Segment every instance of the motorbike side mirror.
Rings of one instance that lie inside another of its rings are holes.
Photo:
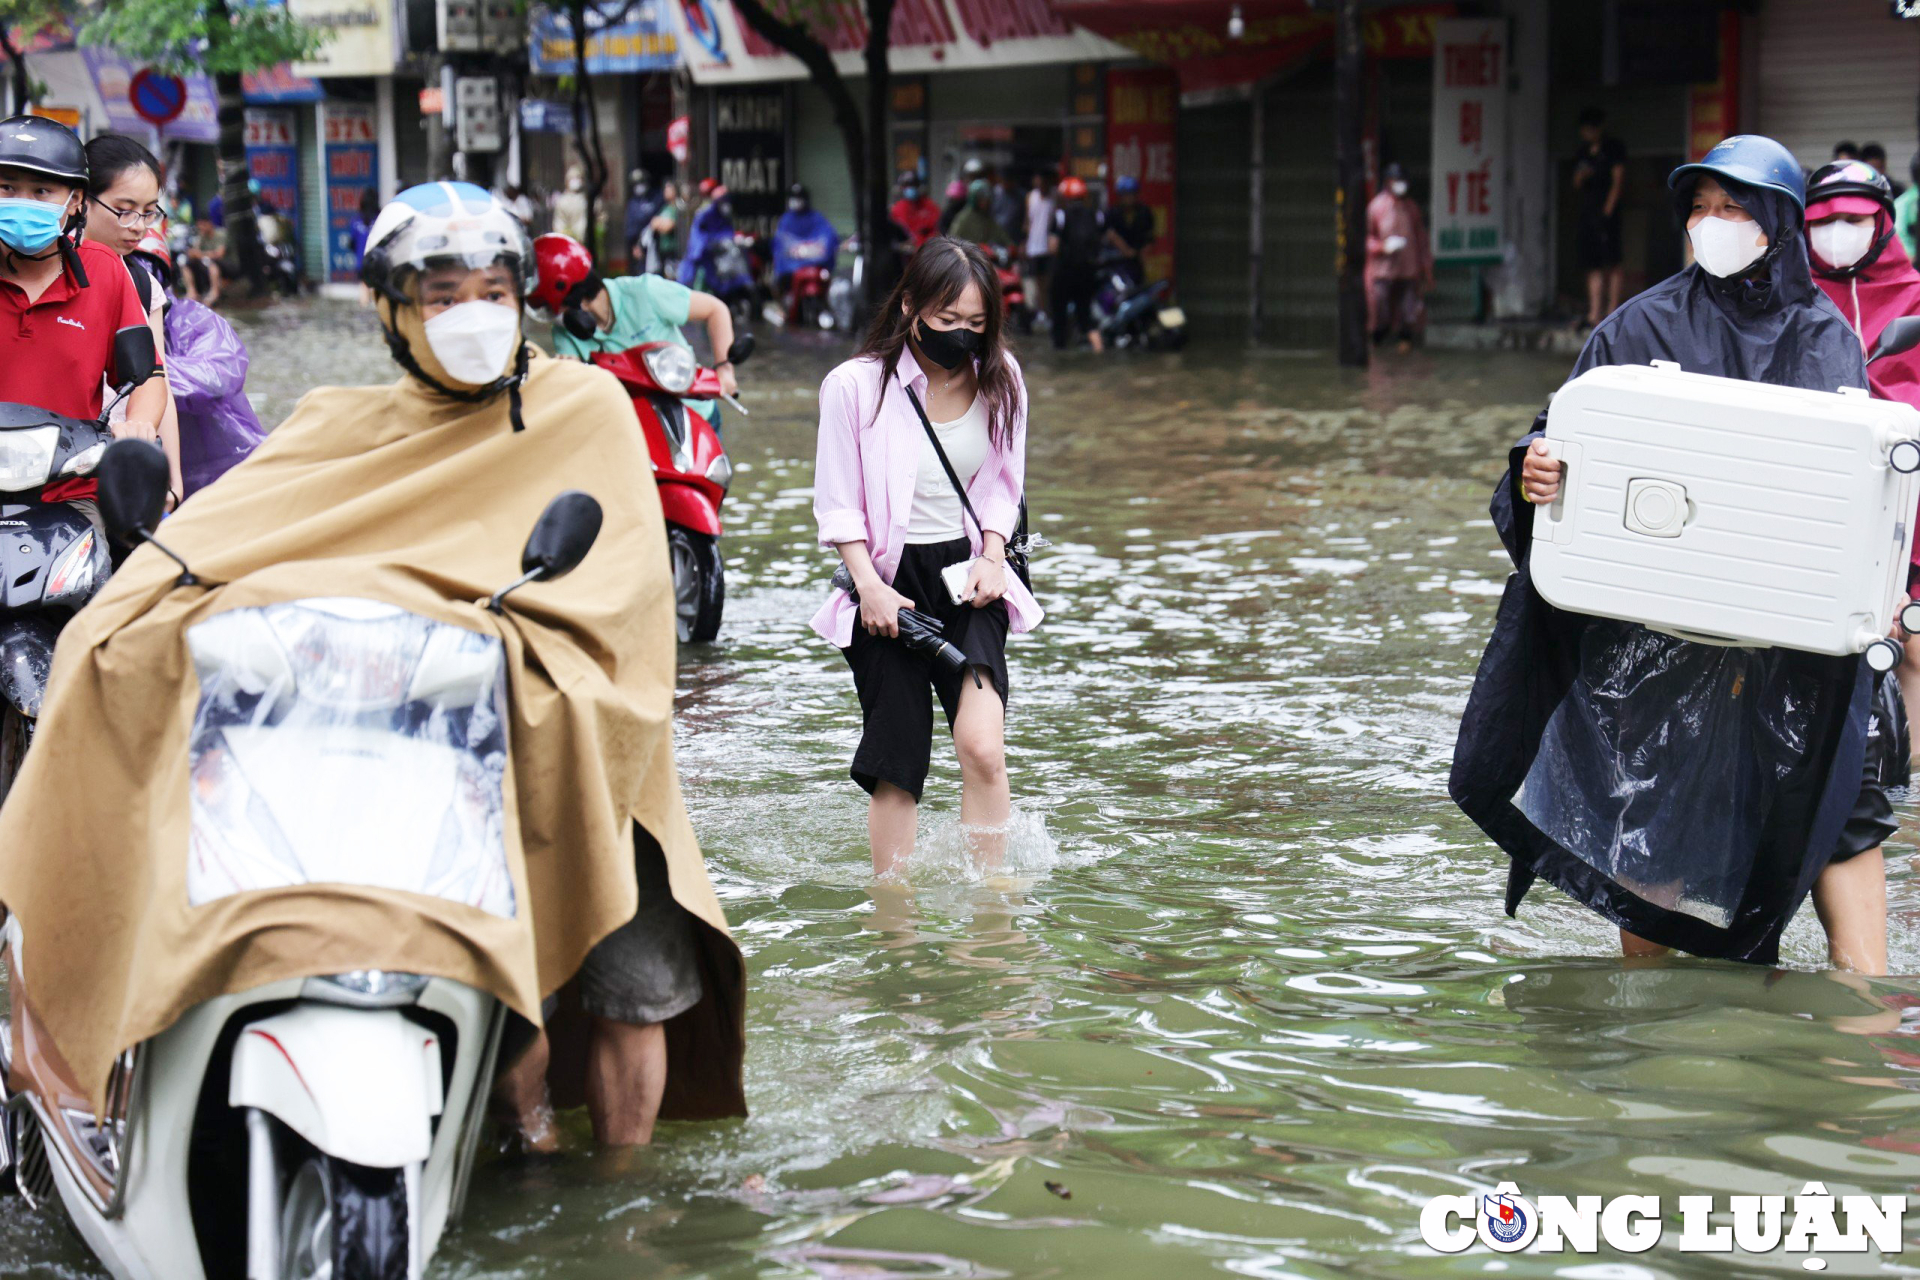
[[[752,333],[743,333],[736,337],[727,352],[726,359],[737,366],[750,358],[756,349],[756,339]]]
[[[1920,346],[1920,316],[1911,315],[1895,318],[1884,327],[1867,362],[1870,364],[1884,357],[1900,354]]]
[[[505,597],[528,582],[554,580],[571,572],[584,560],[597,539],[603,520],[602,506],[590,495],[574,489],[557,495],[543,511],[523,549],[521,578],[496,593],[487,603],[487,609],[500,614]]]
[[[112,346],[113,385],[117,388],[131,388],[145,383],[158,370],[158,359],[152,332],[149,327],[142,325],[123,328],[116,332]]]
[[[126,439],[113,442],[104,452],[94,472],[98,487],[98,505],[109,536],[123,545],[134,545],[149,538],[163,516],[171,476],[168,461],[160,448],[146,441]]]

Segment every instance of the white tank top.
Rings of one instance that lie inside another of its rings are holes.
[[[908,544],[938,543],[967,537],[968,532],[961,500],[950,482],[933,446],[923,433],[906,540]],[[970,483],[989,453],[988,416],[984,397],[977,394],[968,409],[959,419],[946,423],[932,423],[948,458],[964,485]]]

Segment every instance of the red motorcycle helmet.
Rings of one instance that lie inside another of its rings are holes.
[[[1084,198],[1087,194],[1087,186],[1084,180],[1076,176],[1068,176],[1061,181],[1058,189],[1060,196],[1066,199],[1075,199]]]
[[[578,241],[564,234],[548,233],[538,236],[533,243],[537,280],[535,286],[528,294],[527,303],[538,311],[556,317],[578,300],[572,296],[577,289],[595,276],[595,265],[591,252]]]

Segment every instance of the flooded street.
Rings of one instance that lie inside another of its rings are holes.
[[[1007,873],[981,880],[958,851],[958,768],[939,737],[910,887],[872,884],[863,794],[846,776],[860,722],[846,663],[806,627],[831,569],[810,515],[816,385],[846,344],[814,335],[764,344],[740,378],[751,417],[724,423],[738,478],[725,510],[728,601],[719,644],[683,650],[677,743],[687,800],[749,970],[747,1121],[671,1126],[625,1171],[596,1162],[483,1159],[462,1226],[447,1237],[431,1275],[446,1280],[780,1277],[1566,1276],[1597,1280],[1804,1274],[1800,1254],[1727,1262],[1666,1247],[1641,1255],[1435,1255],[1419,1241],[1419,1210],[1431,1197],[1515,1181],[1527,1195],[1793,1194],[1811,1180],[1838,1194],[1910,1195],[1920,1184],[1920,1049],[1899,1027],[1920,981],[1844,984],[1818,972],[1826,951],[1809,906],[1788,934],[1783,971],[1687,960],[1623,968],[1613,929],[1543,884],[1511,921],[1500,910],[1506,861],[1446,798],[1454,730],[1508,570],[1485,510],[1507,446],[1565,374],[1566,359],[1518,354],[1416,354],[1363,373],[1335,372],[1325,354],[1233,350],[1111,360],[1024,349],[1033,403],[1028,486],[1035,527],[1055,544],[1033,562],[1047,624],[1010,645],[1009,763],[1017,812]],[[242,316],[262,420],[277,423],[311,384],[386,379],[393,371],[367,314],[340,303]],[[0,1272],[37,1278],[97,1275],[80,1246],[11,1199],[0,1206]],[[1889,851],[1892,969],[1920,973],[1920,901],[1904,832]],[[1829,1253],[1827,1275],[1920,1275],[1896,1259]]]

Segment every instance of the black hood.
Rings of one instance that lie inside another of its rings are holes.
[[[1730,278],[1714,277],[1696,266],[1691,269],[1708,281],[1716,298],[1742,310],[1763,313],[1791,304],[1811,301],[1819,292],[1812,279],[1804,231],[1804,217],[1800,206],[1783,192],[1747,185],[1723,177],[1718,179],[1758,223],[1769,240],[1769,248],[1761,260],[1764,273]],[[1695,183],[1684,183],[1674,192],[1677,218],[1683,235]]]

